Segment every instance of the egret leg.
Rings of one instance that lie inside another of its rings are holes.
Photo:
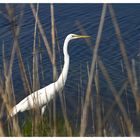
[[[41,114],[43,115],[45,111],[46,107],[46,105],[44,105],[41,110]]]

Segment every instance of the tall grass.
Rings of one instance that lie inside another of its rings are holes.
[[[90,70],[89,78],[87,88],[85,100],[84,106],[81,119],[80,134],[80,136],[84,136],[85,134],[86,126],[87,122],[88,110],[89,102],[91,91],[91,87],[94,74],[95,65],[98,52],[99,45],[101,37],[102,30],[103,28],[105,15],[106,13],[106,9],[107,5],[105,4],[104,3],[103,8],[101,18],[99,26],[99,28],[98,32],[95,46],[93,54],[92,62]]]
[[[53,101],[47,105],[45,115],[42,116],[40,108],[36,106],[36,109],[27,112],[24,118],[24,122],[21,123],[21,119],[19,119],[18,115],[12,118],[9,115],[13,106],[17,103],[16,101],[15,94],[12,77],[13,72],[12,69],[14,61],[15,55],[17,56],[20,72],[25,94],[27,95],[40,88],[39,71],[39,66],[40,64],[43,70],[43,67],[41,63],[43,54],[40,51],[40,56],[38,56],[37,51],[37,46],[40,47],[41,41],[40,37],[42,39],[47,51],[47,54],[52,65],[53,73],[53,82],[56,81],[59,76],[57,71],[56,60],[56,50],[58,49],[60,55],[60,50],[57,32],[57,28],[55,22],[55,9],[53,5],[54,4],[50,4],[51,28],[51,38],[52,43],[48,41],[46,34],[39,17],[39,4],[29,4],[35,19],[34,27],[33,54],[32,64],[33,68],[31,72],[30,77],[28,77],[26,71],[25,66],[20,48],[19,35],[20,37],[22,19],[23,19],[24,5],[20,12],[19,23],[17,27],[15,23],[11,26],[11,30],[13,37],[14,42],[13,42],[11,51],[10,60],[7,59],[5,53],[5,45],[3,41],[2,48],[2,52],[3,68],[0,74],[0,98],[1,102],[0,107],[0,136],[112,136],[116,135],[113,130],[111,123],[116,120],[117,122],[117,129],[119,129],[119,135],[124,136],[135,136],[134,126],[129,113],[128,108],[125,107],[122,101],[121,97],[127,90],[129,83],[135,100],[136,111],[136,115],[139,116],[140,108],[140,102],[138,93],[139,89],[137,76],[135,60],[132,60],[132,66],[130,65],[121,33],[112,5],[103,4],[103,6],[97,36],[95,45],[93,48],[91,40],[86,40],[87,45],[93,50],[93,56],[91,62],[92,62],[90,67],[87,63],[87,69],[88,81],[86,91],[83,97],[83,87],[82,74],[80,73],[78,89],[77,112],[73,115],[76,115],[76,123],[74,126],[67,113],[67,109],[65,97],[65,93],[58,93],[61,105],[61,112],[57,112],[56,101],[56,96]],[[108,72],[108,68],[104,64],[101,57],[98,54],[98,48],[99,50],[107,9],[108,8],[119,44],[123,61],[127,71],[127,77],[118,91],[114,85]],[[100,76],[104,76],[105,81],[110,89],[110,96],[114,97],[114,101],[109,108],[105,108],[105,105],[102,98]],[[7,4],[6,6],[8,19],[12,21],[14,17],[14,9],[11,5]],[[76,23],[77,27],[82,34],[87,34],[81,23],[78,20]],[[114,112],[116,106],[119,110],[119,117],[114,120],[111,119]],[[87,132],[88,126],[93,128],[89,134]],[[91,116],[92,122],[89,126],[88,121]],[[95,93],[93,93],[92,88],[94,82],[94,88]],[[42,70],[42,77],[45,79],[44,75]],[[128,106],[129,108],[129,102],[127,102]],[[53,44],[51,46],[48,44]],[[37,45],[37,41],[39,44]]]

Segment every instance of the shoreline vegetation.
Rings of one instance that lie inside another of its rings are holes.
[[[16,102],[12,77],[13,72],[12,71],[15,55],[17,56],[20,73],[23,84],[24,90],[26,96],[34,91],[40,89],[39,74],[39,68],[38,59],[42,60],[42,55],[37,56],[36,37],[41,38],[46,47],[46,51],[52,65],[53,73],[53,82],[59,77],[56,64],[56,47],[60,54],[59,42],[55,40],[57,40],[57,29],[55,23],[55,10],[53,4],[50,4],[51,28],[51,43],[48,41],[47,37],[40,20],[38,12],[39,12],[39,4],[30,4],[31,11],[35,19],[34,28],[33,54],[32,63],[32,72],[30,72],[30,78],[27,74],[20,46],[19,38],[21,30],[21,25],[23,17],[24,9],[24,3],[21,7],[19,15],[19,19],[18,26],[14,17],[14,9],[11,4],[6,4],[7,16],[12,24],[11,29],[13,40],[12,48],[9,62],[5,56],[5,43],[1,44],[2,48],[2,58],[3,66],[2,73],[0,76],[0,101],[1,99],[0,108],[0,136],[139,136],[140,132],[136,132],[135,125],[132,120],[130,116],[129,108],[125,107],[121,99],[121,96],[126,93],[128,86],[130,86],[132,94],[134,98],[135,102],[135,107],[136,117],[138,121],[138,126],[140,126],[140,100],[138,82],[135,63],[134,58],[131,62],[128,58],[123,39],[121,35],[121,31],[112,5],[110,4],[103,4],[95,45],[96,46],[91,46],[91,43],[89,39],[85,40],[87,44],[93,52],[91,67],[87,64],[88,81],[84,98],[80,96],[81,92],[79,88],[77,112],[73,114],[74,120],[77,120],[75,129],[72,121],[69,117],[67,112],[65,94],[61,93],[58,94],[61,105],[61,111],[58,113],[56,105],[56,97],[52,102],[48,104],[46,112],[44,116],[41,116],[40,109],[27,111],[25,114],[24,120],[19,118],[20,115],[17,115],[11,119],[9,115],[13,106],[17,103]],[[100,43],[104,26],[105,18],[107,12],[109,12],[114,28],[115,33],[121,53],[123,64],[122,69],[126,68],[126,73],[127,77],[122,86],[119,90],[115,88],[107,69],[98,53],[98,50],[100,46]],[[106,110],[102,101],[101,95],[100,88],[99,70],[100,70],[111,92],[110,95],[114,97],[114,100]],[[113,110],[117,107],[119,110],[118,114],[113,119],[118,123],[116,127],[119,133],[120,134],[116,134],[113,130],[113,126],[110,121],[113,113]],[[80,22],[75,22],[81,34],[86,35],[86,32]],[[89,124],[88,119],[91,118],[90,124],[94,130],[88,134],[88,128]],[[95,90],[94,97],[91,89],[93,82]],[[37,36],[37,32],[39,32],[39,37]],[[4,120],[3,122],[3,116],[6,116]],[[129,104],[129,100],[125,101]],[[41,47],[40,44],[37,46]],[[38,42],[40,43],[40,38]],[[52,46],[48,45],[52,44]]]

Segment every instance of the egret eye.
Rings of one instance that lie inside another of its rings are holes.
[[[72,38],[75,38],[76,36],[77,35],[72,35]]]

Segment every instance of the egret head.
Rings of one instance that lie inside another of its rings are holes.
[[[74,34],[70,34],[67,36],[69,39],[70,40],[82,38],[90,38],[90,36],[80,35]]]

